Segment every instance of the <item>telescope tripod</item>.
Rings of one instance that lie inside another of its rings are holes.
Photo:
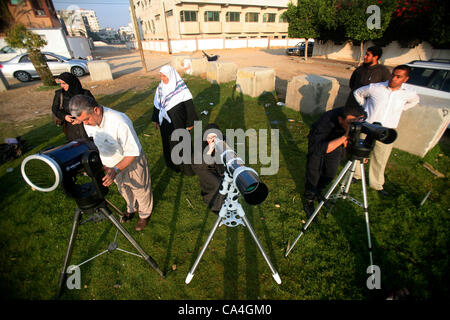
[[[73,224],[67,250],[64,261],[63,267],[60,273],[58,284],[57,298],[59,298],[62,292],[64,281],[66,277],[66,273],[72,270],[68,270],[68,266],[71,258],[75,240],[78,232],[78,226],[90,221],[98,222],[107,218],[117,229],[113,242],[109,244],[108,248],[99,254],[73,267],[78,267],[108,252],[112,252],[116,250],[142,258],[163,278],[165,277],[152,257],[148,255],[128,232],[117,220],[112,213],[105,202],[105,201],[91,209],[83,210],[77,207],[74,212]],[[119,230],[123,234],[126,239],[133,245],[140,255],[119,248],[116,241]],[[93,215],[88,219],[81,221],[82,215],[86,213],[90,213]],[[108,203],[121,215],[123,214],[109,202]]]
[[[245,212],[238,200],[238,196],[239,194],[237,189],[233,182],[232,178],[227,171],[225,175],[220,191],[220,193],[227,196],[219,212],[218,217],[200,253],[188,274],[184,283],[189,284],[193,277],[196,269],[201,259],[213,237],[217,229],[224,224],[229,227],[235,227],[239,225],[245,225],[253,238],[265,260],[268,265],[277,284],[281,284],[281,280],[279,274],[274,268],[269,259],[257,237],[252,227],[245,214]]]
[[[306,231],[309,226],[315,218],[323,206],[324,205],[328,207],[330,212],[337,199],[341,198],[344,199],[348,199],[359,206],[364,208],[368,243],[369,256],[370,260],[371,271],[373,274],[373,267],[372,248],[369,223],[368,206],[364,165],[363,159],[358,157],[359,158],[353,158],[349,160],[338,176],[338,177],[332,185],[311,216],[303,227],[300,233],[290,247],[289,244],[284,257],[287,257],[300,238]],[[363,198],[363,204],[351,197],[348,194],[353,178],[358,159],[360,162],[361,177]],[[341,184],[339,189],[335,195],[331,195],[340,182]],[[330,207],[328,204],[329,199],[333,200]]]

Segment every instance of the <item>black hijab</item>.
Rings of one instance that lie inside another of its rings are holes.
[[[71,97],[72,97],[78,94],[83,94],[83,89],[81,83],[77,77],[71,73],[67,72],[65,72],[60,74],[57,78],[61,79],[62,80],[69,85],[68,91],[66,91],[66,95],[67,94]],[[63,92],[65,92],[64,89]]]

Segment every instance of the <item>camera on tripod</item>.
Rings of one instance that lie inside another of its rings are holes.
[[[349,133],[349,146],[348,151],[351,156],[357,159],[368,158],[370,153],[373,149],[376,141],[379,141],[385,144],[390,144],[394,142],[397,137],[397,133],[395,129],[387,128],[381,126],[381,123],[374,122],[373,124],[363,121],[355,121],[350,124]],[[366,134],[365,138],[361,140],[361,133]]]

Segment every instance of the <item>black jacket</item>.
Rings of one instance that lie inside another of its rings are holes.
[[[389,80],[391,76],[390,71],[383,65],[378,64],[374,66],[367,66],[363,64],[356,69],[353,73],[350,79],[349,85],[351,90],[353,91],[363,86],[367,85],[371,83],[383,82]]]

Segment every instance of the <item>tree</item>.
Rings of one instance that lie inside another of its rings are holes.
[[[364,42],[381,38],[389,25],[392,15],[397,4],[395,1],[389,0],[360,0],[356,1],[348,0],[341,0],[337,2],[339,24],[345,28],[345,36],[350,39],[360,42],[360,60],[361,62],[364,55]],[[371,19],[376,19],[375,23]]]
[[[37,34],[30,31],[26,29],[24,25],[20,24],[15,24],[7,31],[5,39],[9,46],[16,48],[26,49],[29,55],[30,60],[35,68],[43,83],[47,86],[55,86],[56,84],[53,76],[44,57],[40,51],[40,49],[48,43]]]

